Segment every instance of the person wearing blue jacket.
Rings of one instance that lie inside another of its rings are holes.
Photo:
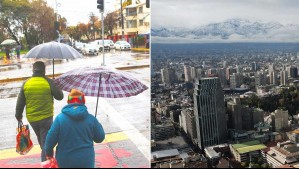
[[[72,89],[68,97],[68,104],[62,109],[62,113],[57,116],[49,131],[47,135],[44,149],[48,158],[53,158],[53,150],[57,143],[55,159],[57,160],[59,168],[95,168],[95,158],[94,143],[92,142],[101,143],[105,138],[105,133],[102,126],[95,117],[88,113],[87,107],[85,105],[85,101],[84,94],[78,90]]]

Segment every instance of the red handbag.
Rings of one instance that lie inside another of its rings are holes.
[[[53,157],[49,159],[48,160],[41,163],[41,167],[44,168],[59,168],[58,165],[58,164],[55,158]]]
[[[18,126],[17,131],[18,133],[16,137],[16,152],[20,154],[20,155],[24,155],[26,154],[32,149],[33,145],[33,144],[30,138],[30,134],[29,125],[23,125],[22,121],[18,122]]]

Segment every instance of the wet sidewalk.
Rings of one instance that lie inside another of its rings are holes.
[[[96,167],[125,168],[130,167],[135,168],[137,167],[148,168],[150,161],[150,134],[149,130],[150,118],[150,90],[147,90],[139,95],[127,98],[111,99],[99,98],[99,103],[97,119],[102,124],[107,135],[105,143],[95,144],[96,160]],[[22,156],[15,152],[15,142],[17,122],[14,117],[17,95],[22,84],[22,80],[18,82],[0,84],[0,103],[1,107],[0,120],[0,168],[4,167],[11,168],[30,168],[28,167],[40,168],[40,149],[37,144],[28,155]],[[106,55],[106,62],[108,66],[115,68],[119,67],[145,65],[149,65],[149,59],[148,55],[132,56],[130,51]],[[77,67],[88,66],[99,66],[102,62],[101,56],[89,57],[72,61],[63,60],[55,64],[55,73],[62,73]],[[13,78],[31,76],[32,72],[31,62],[24,62],[21,69],[17,68],[7,71],[0,72],[0,79]],[[124,70],[143,82],[146,86],[150,87],[150,67]],[[86,105],[90,114],[94,114],[96,107],[96,97],[86,97]],[[65,98],[61,101],[55,101],[54,104],[55,113],[54,118],[59,114],[63,106],[67,104],[66,98],[68,93],[64,92]],[[47,74],[52,74],[52,64],[49,60],[47,63]],[[38,143],[35,134],[31,128],[31,134],[34,145]],[[24,116],[23,123],[28,124]]]
[[[149,163],[145,157],[140,153],[138,149],[133,143],[125,134],[121,132],[122,133],[116,133],[105,135],[107,137],[103,143],[99,144],[95,144],[95,153],[96,155],[95,160],[96,168],[149,168]],[[0,150],[0,168],[41,168],[40,161],[40,149],[38,145],[35,145],[33,149],[26,155],[22,156],[16,153],[14,149]]]

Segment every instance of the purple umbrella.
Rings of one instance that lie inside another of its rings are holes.
[[[62,90],[70,92],[73,89],[77,89],[84,93],[84,95],[97,97],[97,101],[95,117],[97,114],[98,101],[99,97],[110,98],[119,98],[126,97],[135,96],[149,88],[143,84],[137,79],[131,75],[123,71],[113,69],[109,69],[105,67],[99,67],[95,68],[89,67],[84,67],[82,68],[78,68],[65,73],[55,79],[55,82]]]

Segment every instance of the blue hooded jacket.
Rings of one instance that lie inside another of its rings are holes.
[[[95,117],[88,113],[86,105],[80,104],[69,104],[62,109],[62,113],[57,116],[48,133],[46,138],[46,142],[44,147],[47,156],[52,157],[53,155],[53,149],[57,143],[58,144],[56,150],[56,157],[58,164],[60,168],[95,168],[95,156],[94,145],[93,141],[97,143],[102,142],[105,138],[105,133],[101,125]]]

